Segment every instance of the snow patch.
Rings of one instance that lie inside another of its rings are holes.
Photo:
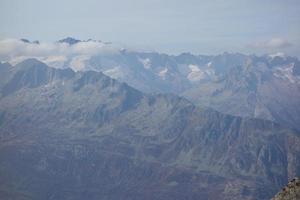
[[[191,64],[188,66],[191,72],[189,73],[187,77],[189,80],[194,82],[195,81],[199,81],[203,79],[205,75],[205,73],[201,70],[200,69],[197,65],[193,65]]]
[[[278,78],[280,78],[286,80],[287,80],[292,83],[300,83],[300,81],[299,77],[294,76],[293,73],[294,63],[293,63],[289,65],[284,67],[278,67],[274,70],[273,75]]]
[[[190,64],[188,67],[189,67],[192,72],[197,72],[201,71],[197,65]]]
[[[212,66],[212,62],[208,62],[207,65],[207,67],[211,68]]]
[[[110,69],[103,71],[103,75],[104,74],[112,78],[117,79],[122,78],[124,75],[121,69],[120,70],[120,66],[115,66],[117,67],[114,67]]]
[[[168,71],[168,70],[169,69],[165,68],[159,72],[158,75],[159,76],[163,79],[165,79],[166,75]]]
[[[151,60],[149,58],[145,58],[145,59],[140,58],[139,60],[143,65],[145,69],[150,69],[151,67]]]

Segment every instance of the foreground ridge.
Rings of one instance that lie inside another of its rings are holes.
[[[300,199],[300,179],[298,178],[294,178],[293,180],[288,183],[288,185],[283,188],[282,189],[272,200],[296,200]]]

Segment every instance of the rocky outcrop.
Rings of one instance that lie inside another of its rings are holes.
[[[271,199],[274,200],[296,200],[300,199],[300,179],[298,178],[296,178],[294,179],[288,183],[288,185],[283,188],[282,189],[278,194],[276,194],[274,198]]]

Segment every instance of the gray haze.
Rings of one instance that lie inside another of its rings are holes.
[[[71,36],[81,39],[93,38],[143,49],[151,49],[169,53],[178,53],[188,51],[195,53],[214,54],[228,51],[259,54],[281,52],[299,56],[300,36],[300,0],[254,0],[250,1],[242,0],[187,0],[183,1],[159,0],[112,0],[108,1],[100,0],[73,1],[69,0],[62,1],[56,0],[49,1],[27,0],[0,0],[0,21],[1,27],[0,38],[26,38],[47,41],[54,41],[67,36]]]

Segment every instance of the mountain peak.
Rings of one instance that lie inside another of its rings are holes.
[[[36,67],[40,67],[47,68],[48,66],[44,63],[35,58],[30,58],[28,59],[27,59],[17,64],[15,67],[19,69],[19,68],[26,69]]]
[[[77,43],[82,41],[71,37],[67,37],[58,41],[60,43],[66,43],[70,45],[76,44]]]
[[[23,88],[35,88],[49,83],[56,80],[62,80],[62,81],[70,79],[74,77],[75,73],[72,69],[57,69],[49,67],[44,63],[36,59],[33,58],[25,60],[18,64],[13,67],[13,71],[10,75],[10,80],[6,82],[2,89],[2,94],[5,96],[15,92]]]
[[[25,43],[34,44],[39,44],[41,43],[37,40],[31,41],[27,39],[23,38],[19,40]]]

